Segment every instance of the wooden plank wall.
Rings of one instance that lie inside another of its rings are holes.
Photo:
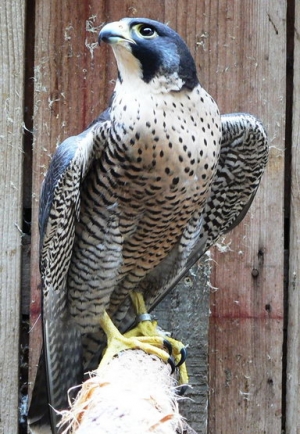
[[[187,42],[196,60],[200,81],[218,102],[222,112],[247,111],[261,118],[269,131],[271,148],[270,163],[258,196],[246,221],[222,243],[231,243],[225,253],[213,252],[212,286],[218,289],[212,291],[209,350],[209,382],[210,396],[208,429],[206,425],[206,399],[196,403],[189,413],[193,420],[188,421],[200,432],[232,434],[281,433],[281,410],[283,315],[283,204],[285,85],[286,3],[279,0],[202,0],[102,1],[89,0],[80,2],[36,0],[35,5],[34,118],[32,239],[31,250],[31,281],[30,382],[34,379],[41,341],[40,324],[40,296],[38,268],[38,200],[41,182],[50,158],[57,144],[70,135],[80,133],[107,104],[116,72],[115,63],[109,47],[96,47],[97,35],[102,23],[117,20],[124,16],[145,16],[165,22],[178,31]],[[182,326],[184,334],[188,334],[194,320],[205,339],[207,328],[208,297],[201,299],[200,286],[196,301],[189,304],[191,321]],[[205,378],[206,347],[204,353],[196,344],[190,348],[191,360],[201,359],[195,370],[195,379],[200,378],[200,363],[202,363],[201,380]],[[181,322],[186,307],[176,292],[165,305],[166,310],[181,303]],[[172,327],[180,328],[174,316],[168,320]],[[200,299],[203,313],[198,313]],[[205,396],[205,383],[202,389]]]
[[[222,112],[247,111],[262,119],[269,133],[270,145],[270,159],[262,185],[246,219],[234,232],[229,234],[223,242],[229,246],[222,254],[215,249],[213,257],[216,263],[213,269],[212,284],[216,289],[211,298],[209,357],[209,380],[210,390],[209,433],[281,433],[282,389],[283,295],[283,224],[285,105],[286,47],[286,6],[283,1],[216,2],[211,18],[218,22],[218,29],[212,49],[214,53],[210,70],[210,76],[215,72],[215,95]]]
[[[1,54],[0,71],[0,81],[1,85],[0,100],[1,111],[0,116],[0,272],[0,413],[0,433],[18,433],[18,427],[19,337],[20,309],[21,247],[22,223],[22,147],[24,74],[25,16],[24,2],[20,0],[11,1],[3,0],[0,6],[0,50]]]
[[[287,364],[286,387],[286,434],[296,434],[300,433],[300,364],[299,360],[300,348],[299,322],[300,314],[299,279],[300,273],[300,256],[299,252],[300,238],[300,228],[299,224],[300,206],[300,184],[299,180],[300,164],[299,144],[300,140],[300,129],[299,125],[300,105],[300,40],[299,36],[300,28],[300,2],[295,0],[295,25],[293,26],[294,36],[294,45],[293,49],[294,59],[294,76],[292,92],[293,92],[292,119],[292,136],[291,181],[291,191],[290,238],[289,273],[288,312]]]

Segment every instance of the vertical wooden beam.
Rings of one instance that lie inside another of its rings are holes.
[[[207,434],[208,404],[208,333],[209,311],[209,261],[206,255],[201,261],[193,266],[182,280],[160,304],[155,308],[154,312],[159,322],[159,326],[166,331],[172,332],[172,336],[182,341],[187,347],[188,356],[187,361],[190,388],[186,393],[186,398],[179,402],[180,412],[194,430],[199,434]]]
[[[0,400],[0,433],[18,433],[18,422],[19,344],[20,322],[20,295],[22,215],[22,129],[23,113],[24,49],[25,3],[21,0],[3,0],[0,6],[0,50],[1,54],[0,71],[1,82],[0,103],[1,107],[0,122],[0,260]]]
[[[299,334],[300,326],[300,297],[299,293],[300,283],[300,254],[299,250],[300,240],[300,224],[299,220],[300,206],[300,184],[299,180],[300,166],[300,155],[299,151],[300,133],[299,121],[300,109],[300,41],[299,37],[300,27],[300,1],[296,0],[295,5],[294,46],[294,75],[292,129],[292,151],[291,170],[290,174],[291,178],[290,235],[289,268],[288,312],[287,364],[286,405],[286,434],[298,434],[300,431],[300,398],[299,394],[300,390],[299,386],[300,382],[300,363],[299,359],[300,349],[300,338]]]
[[[245,221],[233,232],[229,234],[223,244],[224,253],[214,252],[214,266],[212,284],[216,289],[212,295],[211,308],[209,355],[210,389],[209,432],[213,434],[256,433],[281,433],[281,391],[282,369],[283,313],[283,220],[285,107],[286,37],[285,27],[286,13],[286,3],[281,1],[206,1],[210,20],[205,29],[209,36],[205,46],[211,51],[209,69],[210,89],[218,102],[222,112],[247,111],[261,118],[269,132],[270,158],[267,170],[257,196]]]

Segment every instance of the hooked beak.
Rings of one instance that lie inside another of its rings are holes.
[[[117,44],[125,45],[126,43],[135,44],[137,43],[132,39],[130,34],[130,30],[126,22],[119,21],[117,22],[113,22],[108,24],[103,27],[99,34],[98,43],[104,42],[112,45]]]

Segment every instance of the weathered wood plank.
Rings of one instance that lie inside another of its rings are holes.
[[[207,49],[211,50],[209,70],[209,87],[219,104],[222,112],[245,111],[252,113],[262,119],[269,133],[271,150],[269,164],[257,197],[246,219],[237,230],[227,236],[225,243],[229,244],[226,254],[215,251],[212,284],[218,289],[212,294],[209,350],[210,388],[209,432],[214,434],[241,433],[281,433],[281,398],[283,319],[283,204],[285,89],[285,29],[286,7],[285,2],[256,0],[239,2],[224,1],[210,1],[210,20],[205,22],[205,31],[210,34],[206,43]]]
[[[181,414],[198,434],[207,434],[208,404],[208,338],[209,304],[209,296],[210,294],[208,282],[209,278],[209,264],[208,257],[204,256],[201,261],[193,266],[187,275],[155,309],[154,313],[159,321],[159,325],[166,331],[172,332],[172,336],[182,341],[187,347],[188,356],[186,361],[188,370],[190,390],[189,388],[185,395],[187,398],[179,402]]]
[[[20,329],[20,290],[21,268],[21,238],[22,216],[22,164],[23,158],[22,149],[23,91],[25,9],[25,3],[20,0],[3,0],[0,6],[0,50],[1,54],[0,71],[1,82],[0,103],[1,107],[0,122],[0,246],[0,370],[0,433],[18,433],[18,428],[19,337]]]
[[[293,71],[294,75],[293,88],[292,137],[291,190],[290,223],[289,279],[288,300],[287,367],[286,402],[286,434],[299,434],[300,430],[300,397],[299,393],[300,375],[300,363],[299,359],[300,349],[300,339],[299,335],[300,325],[300,317],[299,313],[300,309],[299,284],[300,268],[300,255],[299,251],[300,237],[300,223],[299,219],[300,207],[300,184],[299,180],[300,166],[300,155],[299,151],[300,131],[299,123],[300,107],[300,41],[299,37],[300,27],[300,2],[296,0],[295,5],[294,46],[294,66]]]

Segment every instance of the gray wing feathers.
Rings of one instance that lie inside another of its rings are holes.
[[[79,219],[80,207],[80,186],[93,158],[101,152],[101,143],[98,132],[99,123],[77,136],[69,138],[60,145],[54,155],[42,187],[39,222],[40,230],[40,265],[43,293],[43,323],[45,368],[40,370],[40,375],[46,376],[46,383],[42,385],[44,390],[38,390],[41,381],[37,380],[33,393],[36,409],[32,404],[29,416],[33,414],[32,420],[47,419],[45,415],[49,410],[48,404],[43,406],[42,402],[49,402],[54,409],[60,409],[68,407],[67,392],[70,387],[81,382],[82,378],[82,352],[81,335],[69,317],[66,307],[67,297],[66,280],[71,257],[75,234],[75,222]],[[58,421],[58,417],[54,411],[50,411],[50,419],[53,432]],[[48,390],[48,399],[44,401],[45,385]]]
[[[212,246],[221,235],[232,229],[242,221],[252,202],[257,190],[268,159],[268,143],[266,133],[261,123],[254,116],[247,114],[229,114],[222,116],[222,137],[220,157],[216,175],[211,190],[211,194],[206,206],[204,214],[204,223],[201,236],[208,239],[203,247],[205,251]]]

